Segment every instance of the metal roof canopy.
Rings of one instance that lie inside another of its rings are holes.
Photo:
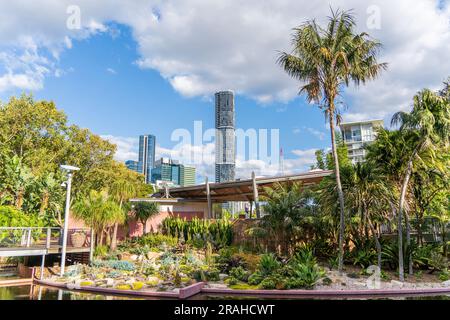
[[[232,201],[254,201],[253,183],[253,179],[246,179],[231,182],[217,183],[209,183],[211,201],[218,203]],[[284,184],[288,183],[299,182],[306,186],[319,183],[323,178],[332,174],[330,170],[316,170],[305,173],[285,176],[255,178],[255,180],[259,195],[265,195],[264,187],[272,187],[277,183]],[[196,186],[172,188],[168,189],[170,198],[176,198],[190,201],[207,202],[207,191],[206,184],[196,185]],[[161,190],[152,196],[161,199],[165,197],[165,191]]]

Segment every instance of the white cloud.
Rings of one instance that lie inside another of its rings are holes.
[[[117,73],[114,69],[109,67],[109,68],[106,69],[107,72],[113,75],[116,75]]]
[[[115,155],[115,159],[118,161],[124,162],[127,160],[136,160],[137,162],[138,156],[138,138],[134,137],[124,137],[109,135],[101,135],[102,138],[116,145],[117,149]]]
[[[321,3],[304,0],[281,0],[277,1],[241,0],[208,1],[200,0],[145,0],[129,1],[83,0],[77,1],[81,14],[82,30],[70,30],[66,28],[67,6],[73,3],[69,0],[53,1],[52,0],[0,2],[0,52],[5,53],[10,49],[19,50],[11,57],[22,57],[24,50],[29,50],[37,57],[49,60],[45,62],[25,61],[21,68],[11,68],[0,74],[0,92],[16,87],[37,90],[42,88],[46,76],[52,75],[60,53],[73,47],[73,40],[81,40],[100,32],[107,32],[109,22],[129,25],[138,45],[139,67],[155,69],[171,84],[176,91],[185,96],[208,96],[218,89],[229,88],[263,103],[275,101],[286,102],[295,97],[298,91],[298,84],[287,76],[276,64],[277,50],[289,50],[292,28],[299,25],[306,19],[317,18],[321,24],[329,14],[329,6],[346,9],[354,8],[360,30],[369,32],[372,36],[381,40],[385,47],[379,60],[389,62],[389,68],[378,80],[358,89],[351,88],[348,93],[352,101],[349,110],[344,114],[345,120],[373,117],[386,117],[395,111],[407,108],[414,93],[423,87],[437,88],[450,73],[450,7],[447,0],[443,9],[439,9],[438,1],[428,0],[417,0],[412,3],[408,0],[373,0],[370,4],[380,7],[381,17],[381,29],[366,30],[367,10],[369,4],[356,0],[336,0]],[[27,39],[32,39],[33,50],[27,47]],[[284,107],[278,107],[278,111],[284,111]]]

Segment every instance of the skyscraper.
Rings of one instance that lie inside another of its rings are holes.
[[[235,181],[235,117],[234,94],[232,91],[222,91],[215,94],[215,114],[216,142],[215,148],[216,152],[215,171],[215,181],[220,182]]]
[[[196,183],[196,171],[195,167],[182,165],[180,168],[180,186],[184,187],[187,186],[194,186]]]
[[[155,166],[152,170],[151,177],[151,182],[157,184],[160,182],[168,183],[174,186],[186,186],[195,185],[195,168],[193,167],[185,166],[179,163],[178,161],[167,158],[161,158],[155,162]]]
[[[155,162],[155,155],[156,137],[153,135],[141,135],[139,138],[139,155],[138,168],[138,172],[144,174],[146,183],[151,183],[151,171],[154,166]]]

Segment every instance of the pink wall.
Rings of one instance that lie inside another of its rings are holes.
[[[180,203],[175,205],[161,205],[161,210],[159,214],[149,219],[147,225],[146,233],[153,232],[157,232],[160,228],[161,223],[166,217],[171,216],[185,218],[189,221],[195,217],[204,218],[205,216],[206,205],[202,203]],[[127,225],[119,227],[118,234],[118,239],[121,240],[127,237],[135,237],[143,235],[143,224],[130,217]],[[81,221],[69,216],[69,229],[77,229],[81,228],[86,229],[90,229]]]
[[[165,212],[160,212],[157,216],[150,218],[147,223],[146,233],[159,231],[162,222],[165,218],[170,216],[177,217],[185,218],[189,221],[195,217],[202,218],[204,213],[202,211],[196,212],[171,212],[163,211]],[[126,230],[126,227],[121,229],[118,235],[119,239],[123,239],[127,235],[130,237],[137,237],[143,235],[143,227],[142,223],[138,222],[134,220],[129,220],[128,225],[129,230]]]

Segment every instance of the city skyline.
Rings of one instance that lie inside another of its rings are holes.
[[[230,0],[222,8],[206,2],[192,6],[187,1],[176,6],[160,3],[150,8],[139,5],[131,6],[125,1],[104,14],[102,0],[91,6],[80,0],[81,29],[68,29],[66,25],[68,1],[61,1],[38,18],[29,12],[41,12],[39,4],[30,4],[27,10],[13,3],[1,8],[0,16],[5,23],[0,50],[0,98],[4,103],[13,95],[32,92],[37,99],[51,100],[67,113],[70,122],[87,128],[118,145],[116,160],[137,159],[138,143],[134,137],[149,131],[159,136],[155,151],[156,158],[163,156],[178,158],[179,154],[172,149],[178,142],[170,140],[173,131],[181,127],[193,132],[193,121],[202,121],[205,128],[214,128],[214,92],[229,88],[234,90],[239,113],[235,128],[280,129],[280,146],[284,151],[284,168],[286,173],[306,171],[314,161],[314,150],[330,148],[329,130],[319,109],[305,101],[304,96],[298,96],[298,83],[288,77],[276,63],[277,50],[288,50],[291,30],[310,17],[327,17],[330,7],[353,8],[361,31],[366,31],[384,44],[379,61],[389,62],[389,70],[376,81],[358,89],[352,87],[345,92],[346,108],[342,108],[342,116],[347,122],[376,118],[384,119],[386,126],[393,112],[409,109],[411,98],[421,87],[439,88],[446,77],[450,64],[447,54],[450,41],[448,1],[434,1],[418,0],[414,6],[405,0],[393,2],[377,0],[372,3],[383,13],[379,28],[368,25],[367,4],[349,0],[339,4],[335,2],[313,5],[307,2],[268,3],[265,7],[257,2],[248,2],[234,15],[222,14],[237,4]],[[236,177],[249,177],[251,173],[273,175],[277,173],[278,167],[262,160],[247,160],[243,154],[236,154]],[[207,176],[214,181],[215,166],[207,163],[197,167],[199,176]],[[181,30],[176,21],[182,21],[188,7],[191,12]],[[271,30],[263,42],[255,34],[267,29]],[[187,145],[184,150],[198,151],[194,145]],[[183,41],[194,42],[198,45],[187,47]],[[279,12],[276,18],[268,19],[272,12]],[[245,20],[249,13],[255,19]],[[209,142],[203,148],[214,148]],[[433,56],[433,61],[427,60],[425,56]],[[143,19],[129,19],[136,15]],[[222,33],[225,25],[228,33]],[[183,31],[183,37],[176,36]]]

